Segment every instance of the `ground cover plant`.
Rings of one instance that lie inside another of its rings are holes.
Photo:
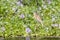
[[[42,0],[19,0],[21,1],[17,0],[0,0],[0,36],[8,37],[9,36],[13,36],[11,37],[18,36],[25,36],[29,35],[34,36],[34,35],[39,36],[60,36],[60,0],[44,0],[46,1]],[[35,19],[33,14],[35,13],[32,13],[36,11],[38,14],[42,19],[44,26],[40,25],[42,24],[40,23]]]

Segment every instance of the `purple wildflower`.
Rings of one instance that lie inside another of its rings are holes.
[[[29,38],[27,35],[26,40],[30,40],[30,36]]]
[[[18,4],[16,5],[23,7],[23,5],[20,1],[16,3]]]
[[[12,8],[12,10],[16,11],[16,8]]]
[[[30,33],[31,31],[31,29],[30,28],[26,28],[26,33]]]
[[[20,18],[24,18],[25,17],[23,13],[22,15],[21,13]]]
[[[1,27],[1,30],[4,31],[5,31],[5,27]]]
[[[54,27],[56,26],[57,28],[58,24],[52,24],[53,28]]]
[[[47,0],[48,4],[51,4],[51,1],[49,0]]]

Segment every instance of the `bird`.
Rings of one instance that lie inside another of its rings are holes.
[[[39,13],[35,12],[33,14],[35,19],[42,24],[43,27],[43,22],[41,18],[38,14]]]

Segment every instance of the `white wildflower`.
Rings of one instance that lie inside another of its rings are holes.
[[[55,18],[52,18],[52,22],[56,21],[55,20]]]

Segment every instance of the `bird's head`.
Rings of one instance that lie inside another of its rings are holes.
[[[33,11],[33,15],[37,15],[39,14],[35,11],[34,13]]]

